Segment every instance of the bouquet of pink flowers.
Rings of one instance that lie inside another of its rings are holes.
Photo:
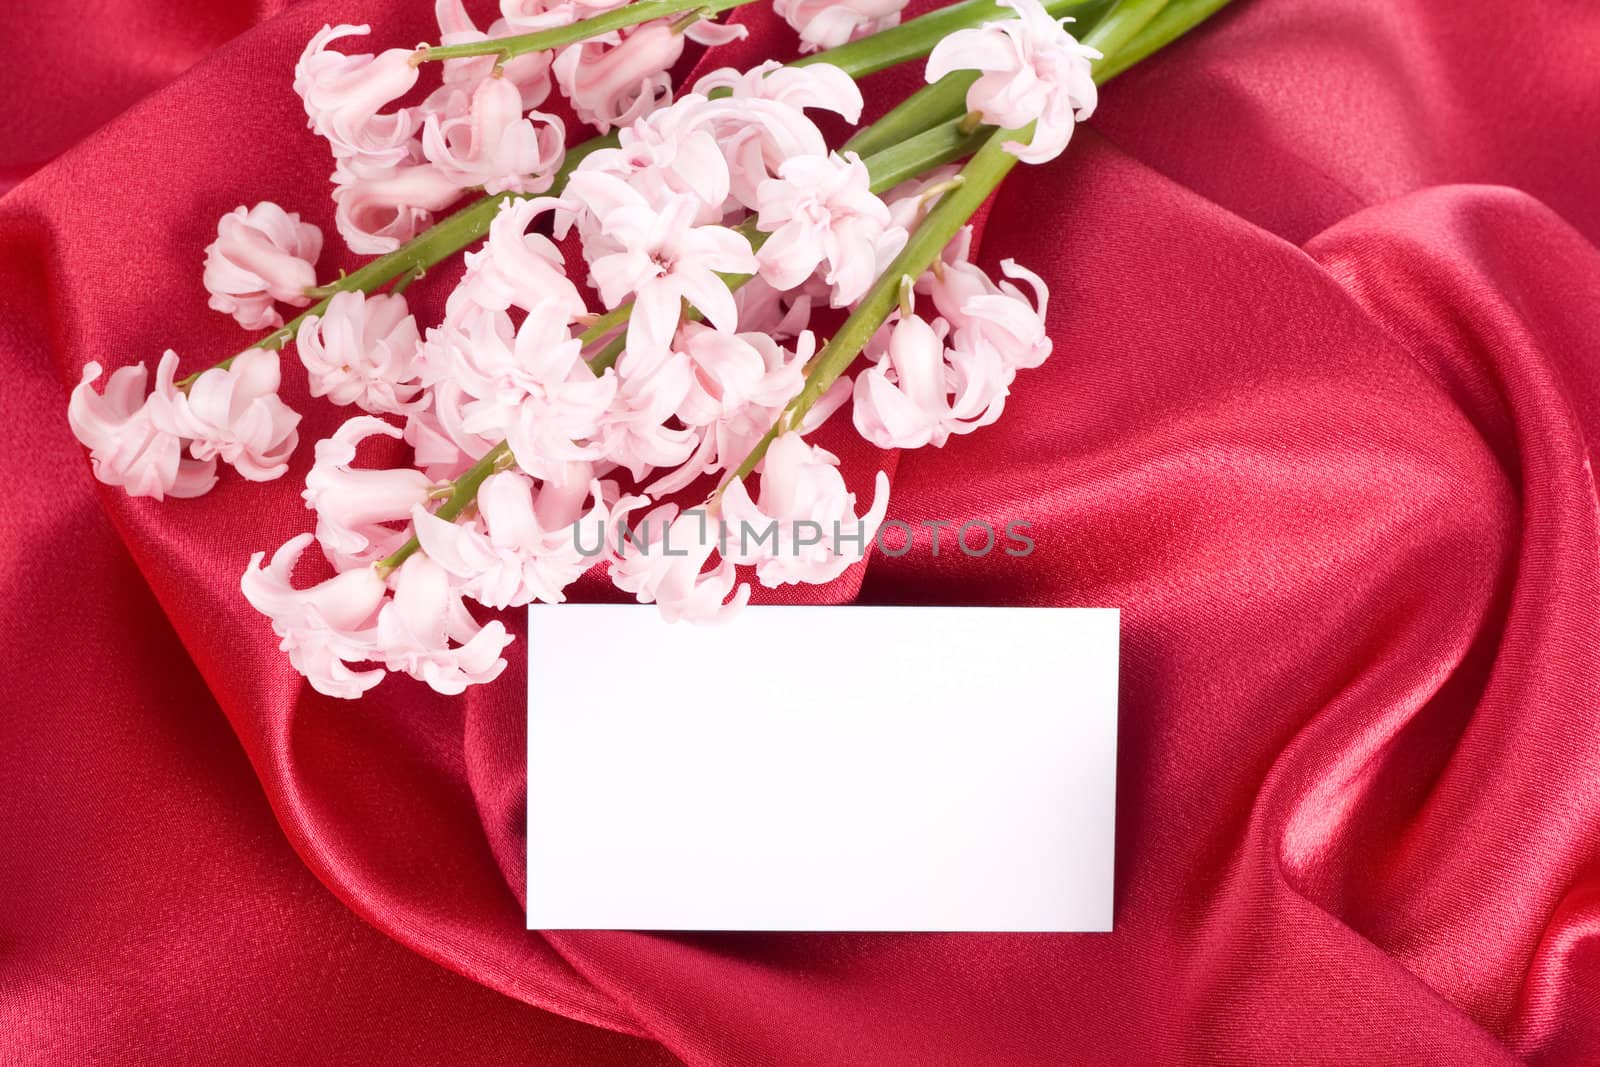
[[[155,499],[201,495],[217,483],[219,459],[250,481],[282,477],[298,441],[299,414],[280,397],[280,349],[293,342],[315,397],[360,411],[316,447],[304,494],[316,528],[249,562],[243,596],[270,619],[292,664],[322,693],[355,698],[396,670],[449,694],[499,675],[510,636],[501,622],[475,620],[466,600],[494,609],[564,600],[564,590],[590,567],[605,566],[614,585],[671,619],[719,620],[749,598],[738,567],[765,586],[829,582],[863,557],[886,514],[888,480],[880,471],[869,503],[859,503],[832,455],[805,438],[846,407],[856,432],[879,448],[937,447],[996,421],[1017,375],[1050,356],[1045,284],[1023,265],[1004,259],[995,278],[968,259],[968,221],[1015,164],[1053,161],[1097,103],[1097,85],[1187,31],[1226,0],[969,0],[900,25],[901,0],[774,0],[807,53],[798,62],[716,70],[675,91],[669,73],[689,42],[716,47],[743,35],[714,16],[753,0],[501,0],[501,19],[479,30],[457,0],[437,0],[440,44],[354,55],[332,48],[370,27],[327,26],[310,41],[293,75],[312,130],[331,147],[337,231],[352,251],[376,256],[358,271],[318,285],[322,232],[270,201],[222,217],[203,269],[211,307],[266,335],[232,358],[179,378],[177,354],[110,373],[90,362],[68,410],[100,481]],[[867,126],[856,77],[925,57],[927,85]],[[438,323],[418,324],[404,293],[427,269],[477,243]],[[412,465],[386,469],[358,464],[361,442],[376,435],[410,445]],[[562,118],[540,110],[555,90],[598,136],[570,147]],[[314,540],[332,573],[297,587],[292,572]],[[855,127],[831,146],[818,112]],[[440,75],[431,93],[404,107],[426,69]],[[473,192],[478,200],[437,222],[435,216]],[[307,309],[285,324],[281,306]]]

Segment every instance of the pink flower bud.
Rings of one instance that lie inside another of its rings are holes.
[[[473,91],[466,113],[447,118],[429,113],[422,130],[423,153],[447,179],[462,187],[482,186],[486,192],[540,193],[549,188],[564,156],[565,129],[558,118],[535,111],[524,119],[520,91],[509,79],[491,76],[483,79]]]
[[[247,209],[243,205],[219,219],[217,239],[207,247],[203,279],[211,308],[234,317],[243,328],[251,330],[277,328],[283,320],[273,305],[275,300],[301,307],[311,303],[305,291],[316,285],[314,265],[324,242],[319,229],[268,201]]]
[[[423,472],[404,467],[368,469],[353,468],[358,444],[370,436],[402,437],[402,429],[373,416],[358,416],[347,421],[329,438],[317,443],[314,464],[306,478],[305,505],[317,513],[316,537],[329,561],[342,570],[378,561],[398,549],[408,536],[403,532],[387,525],[409,518],[413,508],[426,502],[433,486]]]
[[[406,110],[382,115],[383,108],[412,89],[420,73],[411,62],[411,49],[391,49],[379,54],[346,55],[326,49],[332,41],[348,36],[369,34],[368,26],[325,26],[308,44],[295,68],[294,91],[301,97],[313,131],[328,140],[336,159],[346,161],[351,170],[363,172],[390,168],[410,160],[410,140],[416,126],[413,117]]]
[[[365,254],[384,254],[397,249],[431,222],[434,214],[460,198],[463,189],[449,176],[432,164],[404,166],[374,175],[360,176],[342,165],[334,173],[335,222],[350,251]]]

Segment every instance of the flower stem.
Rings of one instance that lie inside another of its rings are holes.
[[[1170,0],[1118,0],[1117,4],[1081,39],[1083,44],[1096,49],[1104,55],[1095,62],[1096,73],[1105,66],[1109,59],[1118,55],[1167,5]]]
[[[1121,73],[1178,38],[1214,14],[1227,4],[1230,0],[1169,0],[1165,7],[1139,31],[1129,43],[1102,62],[1096,73],[1097,80],[1103,83]]]
[[[872,124],[859,130],[841,147],[840,151],[855,151],[864,158],[884,150],[927,130],[934,125],[960,116],[967,110],[965,99],[968,90],[977,77],[978,71],[955,71],[932,84],[924,86]]]
[[[555,49],[596,37],[612,31],[662,18],[691,13],[705,18],[753,2],[753,0],[639,0],[623,7],[566,25],[530,33],[446,46],[422,46],[413,56],[412,64],[482,56],[497,56],[503,61],[524,54]]]
[[[972,154],[985,141],[985,132],[980,130],[967,131],[962,128],[962,119],[950,120],[873,155],[863,161],[870,175],[872,192],[882,194],[905,181]]]

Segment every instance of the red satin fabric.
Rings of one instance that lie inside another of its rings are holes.
[[[1586,0],[1511,5],[1473,0],[1239,0],[1212,25],[1107,87],[1100,112],[1061,162],[1017,170],[987,216],[981,258],[1017,257],[1050,280],[1055,357],[1021,378],[1000,424],[942,449],[884,458],[829,431],[861,485],[879,462],[894,475],[893,518],[1031,520],[1039,549],[1028,559],[933,556],[926,537],[904,558],[877,558],[821,595],[881,602],[1120,605],[1125,613],[1115,933],[1103,936],[528,933],[521,928],[524,670],[454,701],[397,678],[352,705],[303,688],[236,589],[246,558],[310,526],[297,495],[310,447],[287,478],[263,488],[230,477],[205,499],[160,505],[101,490],[65,426],[66,389],[90,358],[115,366],[175,347],[192,369],[238,347],[243,335],[205,307],[199,261],[220,213],[271,198],[332,230],[325,148],[308,134],[289,80],[295,55],[323,21],[373,22],[387,45],[426,39],[430,4],[397,0],[39,5],[3,0],[8,53],[0,174],[18,177],[71,143],[0,202],[0,358],[3,368],[0,648],[0,1063],[333,1062],[781,1065],[1229,1062],[1586,1064],[1600,1059],[1600,534],[1589,442],[1600,426],[1600,9]],[[307,409],[306,441],[336,424],[290,362],[284,395]],[[756,39],[731,55],[786,54],[793,36],[748,8]],[[450,271],[412,288],[437,308]],[[892,74],[870,88],[883,101],[910,83]]]

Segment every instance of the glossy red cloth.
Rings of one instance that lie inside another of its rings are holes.
[[[243,335],[205,307],[199,261],[219,214],[271,198],[332,229],[325,149],[305,131],[289,69],[323,21],[372,22],[388,45],[429,37],[423,0],[2,4],[8,50],[0,173],[17,179],[71,143],[0,202],[0,358],[3,368],[0,648],[0,1063],[494,1062],[749,1065],[1229,1062],[1580,1063],[1600,1061],[1600,528],[1588,440],[1600,426],[1600,8],[1588,0],[1509,4],[1469,0],[1242,0],[1203,31],[1107,87],[1101,111],[1062,161],[1016,172],[988,216],[982,258],[1017,257],[1050,280],[1055,357],[1020,379],[1002,422],[945,449],[892,457],[894,517],[1033,521],[1037,553],[977,561],[919,546],[827,591],[871,601],[1121,605],[1125,614],[1115,933],[1106,936],[530,934],[521,929],[523,670],[457,701],[393,679],[358,704],[325,700],[301,686],[236,588],[245,559],[310,525],[297,495],[310,447],[287,478],[264,488],[229,477],[207,498],[159,506],[98,488],[65,424],[66,387],[90,358],[118,366],[175,347],[193,368],[237,347]],[[307,440],[337,421],[290,368],[285,395],[309,409]],[[792,35],[755,13],[747,56],[791,49]],[[448,271],[411,290],[438,305]],[[856,478],[881,458],[856,447],[848,457]]]

